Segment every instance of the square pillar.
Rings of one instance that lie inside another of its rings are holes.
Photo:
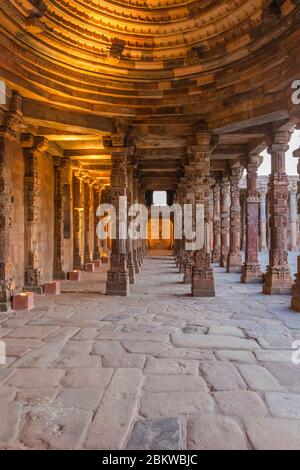
[[[228,259],[230,240],[230,207],[231,203],[230,198],[230,183],[228,178],[223,178],[221,184],[221,253],[220,266],[225,268]]]
[[[213,225],[213,250],[212,259],[214,263],[220,263],[221,257],[221,189],[219,184],[216,184],[213,189],[214,204]]]
[[[127,198],[128,183],[127,174],[127,150],[124,146],[125,135],[112,137],[112,161],[111,184],[111,201],[116,213],[116,238],[112,240],[111,262],[107,278],[106,295],[129,296],[129,278],[127,250],[127,238],[121,236],[121,229],[122,209],[120,203],[120,198],[123,197]]]
[[[239,166],[237,167],[231,168],[230,172],[231,194],[230,221],[230,243],[228,256],[227,263],[227,272],[241,272],[242,261],[240,249],[241,241],[241,217],[240,194],[240,180],[242,176],[243,172],[243,168]]]
[[[193,149],[194,185],[195,205],[200,204],[204,206],[204,227],[202,227],[203,232],[204,246],[200,249],[196,249],[194,253],[194,262],[192,274],[192,297],[215,297],[214,273],[211,264],[211,232],[212,212],[210,206],[211,192],[211,188],[215,182],[210,176],[210,160],[213,149],[212,140],[212,136],[207,131],[205,126],[196,134],[196,145]],[[199,230],[196,226],[196,219],[193,226]]]
[[[21,138],[21,142],[24,149],[25,167],[25,226],[24,230],[25,240],[25,289],[39,294],[43,294],[43,274],[41,266],[41,262],[38,244],[40,225],[41,214],[40,201],[40,189],[39,160],[42,156],[43,152],[48,149],[48,141],[43,137],[35,137],[30,134],[23,134]]]
[[[83,237],[83,211],[84,213],[83,204],[83,185],[81,176],[79,172],[74,172],[73,179],[73,209],[74,213],[73,232],[73,264],[74,270],[79,270],[79,271],[84,269]]]
[[[287,239],[288,225],[288,212],[289,182],[285,170],[285,163],[286,153],[289,148],[288,144],[291,136],[290,132],[276,132],[273,137],[273,142],[268,151],[272,159],[272,170],[269,181],[270,219],[271,240],[269,265],[265,277],[265,282],[263,292],[268,295],[277,294],[286,294],[290,295],[292,292],[292,279],[288,262],[288,243]]]
[[[258,197],[257,184],[257,174],[260,161],[260,157],[254,155],[249,157],[247,165],[247,190],[246,223],[246,241],[245,262],[242,269],[241,283],[259,283],[263,281],[263,277],[261,268],[258,257],[259,239],[259,235],[258,231],[259,225],[259,214],[260,198]]]

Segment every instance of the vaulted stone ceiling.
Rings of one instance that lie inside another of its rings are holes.
[[[198,121],[205,121],[211,131],[221,137],[213,158],[215,171],[224,171],[230,162],[245,156],[249,150],[262,147],[271,123],[287,121],[290,115],[290,85],[292,80],[299,78],[300,62],[300,6],[298,0],[186,0],[0,0],[1,25],[0,30],[0,43],[3,54],[0,60],[0,77],[25,97],[24,110],[29,125],[33,126],[38,134],[47,135],[64,154],[95,170],[102,165],[109,167],[109,151],[103,149],[102,137],[115,132],[115,118],[129,129],[130,143],[136,147],[136,155],[143,177],[152,181],[156,173],[170,185],[181,167],[186,154],[186,148]]]

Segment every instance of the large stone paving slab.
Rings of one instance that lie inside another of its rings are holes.
[[[184,285],[172,260],[164,255],[159,259],[152,257],[146,261],[129,298],[107,297],[98,293],[70,292],[54,298],[35,296],[36,307],[32,312],[0,314],[0,339],[6,343],[7,363],[0,366],[0,448],[68,449],[229,449],[300,448],[300,367],[292,363],[292,342],[300,339],[300,323],[289,307],[290,297],[265,297],[261,292],[261,285],[241,286],[238,274],[226,274],[222,268],[215,268],[217,297],[210,299],[194,299],[189,296],[190,286]],[[89,275],[85,273],[85,286],[71,286],[75,290],[85,290],[95,285],[95,279],[89,285]]]

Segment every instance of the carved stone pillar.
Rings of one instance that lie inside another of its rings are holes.
[[[54,279],[59,280],[65,279],[66,277],[64,253],[64,207],[65,203],[64,198],[65,198],[64,191],[65,174],[69,161],[66,159],[59,157],[55,157],[53,161],[54,165],[54,181],[55,179],[54,197],[54,252],[53,275]]]
[[[289,182],[285,170],[285,158],[291,134],[288,132],[277,132],[274,136],[273,143],[268,150],[272,158],[272,168],[269,183],[270,215],[271,244],[270,249],[270,259],[268,268],[265,276],[264,293],[269,295],[276,294],[291,294],[292,290],[292,280],[289,267],[288,260],[287,231],[288,217],[288,188]]]
[[[227,262],[227,272],[241,272],[242,261],[240,249],[241,241],[241,217],[240,194],[240,180],[242,176],[243,169],[241,167],[231,168],[230,184],[231,182],[231,197],[230,220],[230,244],[228,257]]]
[[[127,236],[127,253],[128,259],[127,263],[128,265],[129,281],[132,286],[135,282],[135,273],[136,275],[135,267],[135,263],[133,249],[134,251],[133,241],[131,236]],[[134,167],[131,165],[127,165],[127,170],[128,188],[127,193],[128,209],[133,203],[134,198],[133,191],[133,177]],[[128,216],[128,228],[133,218],[129,217]]]
[[[120,200],[121,197],[127,198],[127,194],[128,184],[126,163],[127,165],[127,150],[124,146],[124,136],[114,136],[112,140],[112,161],[111,184],[111,202],[115,209],[116,213],[116,239],[112,239],[111,265],[108,273],[106,291],[107,295],[114,295],[127,296],[129,293],[129,275],[127,263],[127,254],[125,233],[122,238],[121,227],[121,220],[123,215]]]
[[[24,148],[25,168],[25,182],[24,186],[25,196],[25,226],[24,230],[25,260],[25,289],[40,294],[44,291],[42,287],[43,281],[43,274],[41,266],[41,262],[38,243],[39,237],[41,215],[40,200],[40,180],[38,168],[40,158],[42,158],[42,154],[48,147],[48,141],[43,137],[35,137],[30,134],[23,134],[21,138],[22,147]]]
[[[194,182],[195,174],[195,156],[190,152],[189,158],[190,162],[185,166],[186,182],[186,189],[184,201],[187,204],[192,205],[195,210],[195,180]],[[194,251],[186,249],[186,244],[188,240],[184,239],[184,278],[183,280],[184,284],[192,284],[193,273],[194,259]]]
[[[220,267],[226,267],[229,252],[230,236],[230,183],[228,178],[223,178],[221,185],[221,256]]]
[[[90,233],[91,225],[91,194],[92,186],[90,178],[85,178],[83,183],[84,193],[84,263],[92,263],[92,256],[91,235],[91,231]]]
[[[298,256],[297,271],[295,283],[293,289],[293,293],[292,297],[291,306],[295,311],[300,312],[300,256]],[[294,152],[294,157],[299,159],[298,160],[298,173],[300,176],[300,149],[299,149]],[[298,208],[298,213],[300,213],[300,198],[298,201],[297,210]],[[298,195],[300,195],[300,179],[298,182]]]
[[[267,188],[261,188],[260,191],[260,251],[264,252],[268,250],[267,241],[267,208],[266,204],[267,204],[266,200]]]
[[[179,273],[184,274],[185,274],[185,269],[186,257],[185,246],[186,242],[185,237],[184,216],[183,219],[183,230],[182,237],[179,254],[179,264],[178,262]],[[182,206],[183,212],[184,214],[184,204],[186,203],[187,181],[186,176],[182,177],[179,184],[180,198],[180,202]]]
[[[216,263],[220,263],[221,255],[221,189],[219,184],[216,184],[213,189],[214,199],[214,204],[213,227],[213,232],[214,236],[213,243],[213,251],[212,260]]]
[[[297,188],[293,186],[292,186],[290,194],[289,206],[290,208],[290,251],[297,251],[298,249],[298,227],[297,229],[298,223],[297,202]]]
[[[258,258],[258,248],[259,238],[258,234],[259,220],[259,212],[260,198],[258,197],[257,184],[257,174],[259,162],[259,156],[250,156],[247,165],[247,196],[246,219],[246,243],[245,262],[242,271],[241,282],[246,283],[259,283],[263,281],[263,277]]]
[[[134,240],[133,243],[133,261],[134,265],[135,273],[139,275],[141,267],[140,248],[140,240]],[[139,188],[138,190],[139,183],[139,179],[137,170],[133,170],[133,184],[132,188],[133,194],[133,202],[136,204],[140,203],[139,202]]]
[[[194,181],[195,187],[194,191],[195,197],[195,204],[204,204],[204,237],[204,245],[202,249],[197,249],[194,253],[194,263],[192,275],[192,297],[215,297],[214,275],[211,263],[211,243],[210,236],[211,230],[212,214],[210,208],[210,204],[211,188],[215,181],[210,176],[210,159],[213,148],[211,142],[212,139],[210,134],[203,130],[202,132],[198,132],[196,138],[197,145],[193,148],[194,158]]]
[[[83,270],[84,266],[83,230],[84,224],[83,217],[84,213],[83,202],[83,184],[82,179],[79,172],[75,172],[73,178],[73,200],[74,206],[73,241],[73,261],[74,269],[79,270]]]
[[[14,200],[10,166],[9,163],[10,156],[18,139],[18,133],[22,125],[21,98],[17,93],[13,93],[12,99],[9,112],[5,113],[3,125],[0,128],[0,312],[7,312],[10,308],[10,300],[16,289],[16,285],[14,277],[14,263],[22,261],[14,259]]]
[[[101,187],[99,183],[98,183],[94,186],[93,191],[93,197],[94,205],[93,203],[94,213],[94,251],[93,255],[94,261],[98,261],[101,260],[100,240],[99,239],[97,235],[97,231],[98,219],[96,215],[97,209],[99,207],[101,200]]]

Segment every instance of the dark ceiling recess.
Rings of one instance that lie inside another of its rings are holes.
[[[121,40],[117,38],[116,38],[112,40],[112,45],[110,51],[110,56],[114,58],[120,59],[124,50],[126,43],[124,40]]]

